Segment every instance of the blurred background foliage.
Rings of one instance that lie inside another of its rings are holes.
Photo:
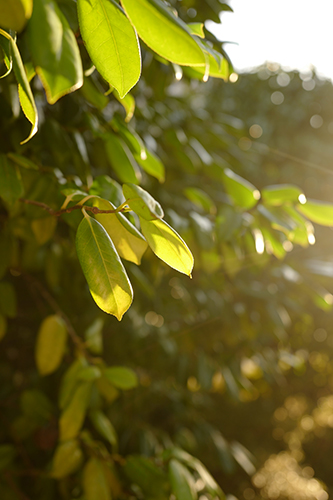
[[[120,323],[100,311],[91,299],[75,253],[74,232],[80,219],[77,211],[63,216],[56,222],[38,207],[17,202],[10,210],[3,201],[0,214],[0,300],[1,364],[0,491],[4,500],[103,499],[168,499],[172,491],[179,500],[224,498],[201,463],[205,465],[230,500],[267,498],[327,500],[333,489],[329,456],[333,450],[332,281],[331,244],[333,219],[330,214],[332,175],[331,165],[333,124],[331,83],[312,73],[287,72],[270,63],[248,74],[231,75],[228,82],[195,80],[191,71],[169,65],[143,48],[143,75],[131,94],[135,100],[134,117],[113,94],[106,96],[107,87],[95,71],[78,91],[64,97],[52,106],[46,103],[40,82],[35,78],[31,84],[41,120],[39,133],[24,146],[17,145],[29,128],[21,112],[12,75],[0,83],[0,149],[20,170],[26,198],[60,208],[64,198],[60,193],[65,184],[83,189],[94,180],[93,188],[116,203],[122,201],[117,183],[125,181],[105,137],[107,133],[125,142],[141,184],[163,205],[166,220],[178,231],[194,253],[195,265],[192,281],[178,274],[147,252],[140,267],[125,262],[134,290],[135,301]],[[36,368],[35,355],[37,333],[44,318],[54,314],[64,317],[70,336],[62,362],[53,374],[41,377]],[[219,20],[220,11],[229,7],[215,0],[171,2],[185,21]],[[57,445],[66,399],[75,397],[76,405],[68,422],[83,421],[70,440]],[[299,195],[327,203],[317,216],[303,217]],[[131,368],[138,377],[138,386],[131,378],[131,371],[98,379],[95,369],[102,365]],[[135,149],[142,139],[148,151],[153,177],[142,168]],[[62,1],[58,5],[71,16],[73,3]],[[95,385],[90,397],[85,396],[86,386],[93,381]],[[26,50],[23,34],[18,41],[22,55]],[[219,42],[208,32],[207,36],[217,48]],[[281,194],[275,185],[290,185]],[[107,484],[102,492],[96,484]]]

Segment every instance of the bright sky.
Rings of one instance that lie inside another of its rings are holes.
[[[223,12],[221,25],[214,24],[214,30],[210,24],[209,29],[213,31],[217,37],[223,41],[235,41],[240,45],[224,45],[232,61],[236,70],[240,71],[263,64],[266,61],[279,63],[282,67],[304,71],[312,66],[316,67],[318,73],[333,79],[333,0],[230,0],[229,4],[233,9],[235,13]]]

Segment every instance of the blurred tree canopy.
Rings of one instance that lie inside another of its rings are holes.
[[[333,488],[328,457],[333,447],[333,365],[330,359],[333,342],[331,323],[333,267],[328,260],[332,241],[333,209],[331,202],[332,84],[311,73],[286,72],[273,63],[238,78],[221,43],[202,24],[208,19],[219,23],[221,12],[231,8],[217,0],[164,2],[159,0],[14,0],[1,3],[0,44],[2,58],[0,92],[0,309],[1,362],[0,492],[3,500],[127,500],[299,499],[326,500]]]

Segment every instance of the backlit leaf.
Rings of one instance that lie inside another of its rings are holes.
[[[156,178],[161,182],[164,182],[165,178],[165,169],[163,164],[159,158],[153,153],[147,149],[144,156],[140,154],[138,155],[134,155],[135,159],[145,172],[152,176]]]
[[[62,413],[59,421],[60,441],[67,441],[76,437],[81,429],[85,418],[87,409],[90,399],[92,384],[91,382],[82,382],[76,389],[68,405]]]
[[[59,394],[59,406],[62,410],[69,404],[75,391],[79,384],[78,375],[82,368],[88,366],[86,359],[82,356],[80,356],[72,363],[65,373],[62,378],[61,383]]]
[[[120,321],[123,315],[131,305],[133,297],[133,293],[132,288],[125,270],[113,243],[109,236],[101,224],[97,221],[89,216],[85,215],[78,228],[76,238],[76,245],[78,257],[85,276],[89,286],[90,291],[96,303],[103,311],[113,315]]]
[[[132,389],[138,385],[138,379],[136,373],[132,370],[128,368],[120,366],[116,366],[112,367],[106,368],[103,372],[108,381],[112,383],[116,388],[124,390]]]
[[[194,260],[191,252],[185,243],[175,230],[172,229],[165,221],[161,220],[148,221],[140,217],[140,222],[142,231],[150,247],[157,257],[158,257],[171,267],[184,274],[191,276],[194,263]]]
[[[60,479],[66,477],[76,471],[80,465],[83,459],[83,454],[81,449],[77,440],[70,440],[63,443],[60,443],[56,449],[55,452],[52,463],[51,476],[57,479]]]
[[[183,23],[166,7],[164,3],[158,0],[121,0],[126,13],[133,24],[141,39],[154,51],[162,57],[172,62],[180,65],[195,66],[205,66],[205,56],[196,41],[190,34],[189,28]]]
[[[24,194],[20,171],[17,166],[7,159],[6,155],[0,155],[0,197],[7,203],[9,207],[13,206],[16,201]]]
[[[162,218],[164,214],[163,210],[160,204],[146,191],[140,187],[133,184],[123,184],[123,193],[125,197],[127,203],[132,210],[138,215],[143,218],[147,220],[158,219]]]
[[[123,107],[126,113],[125,122],[127,123],[132,119],[135,109],[135,100],[134,98],[131,94],[127,93],[122,99],[120,96],[117,90],[115,88],[113,94]]]
[[[107,82],[118,91],[122,99],[127,93],[137,82],[140,76],[141,70],[141,57],[136,32],[118,4],[113,0],[78,0],[77,5],[81,33],[92,61],[98,71]]]
[[[104,469],[103,464],[99,459],[95,458],[90,458],[84,468],[83,473],[83,489],[85,496],[86,500],[111,500],[111,494]]]
[[[197,500],[197,493],[195,487],[195,482],[193,477],[185,466],[175,459],[171,459],[169,463],[169,476],[171,484],[172,491],[175,496],[177,500]]]
[[[298,202],[300,195],[303,194],[301,189],[296,186],[285,184],[279,185],[273,185],[263,188],[261,192],[262,196],[262,200],[266,205],[270,205],[277,206],[281,205],[288,201],[294,202]]]
[[[141,261],[142,256],[148,247],[148,244],[142,235],[128,220],[123,214],[119,213],[111,214],[96,214],[95,218],[100,222],[112,240],[120,257],[139,265]],[[116,209],[114,205],[106,200],[96,199],[93,204],[102,210]]]
[[[224,185],[227,192],[234,202],[240,207],[245,209],[249,209],[253,207],[257,203],[260,198],[260,192],[248,181],[240,176],[229,169],[224,169],[223,181]]]
[[[62,318],[56,315],[51,315],[44,319],[40,327],[36,343],[35,353],[35,357],[38,370],[41,375],[46,375],[55,371],[60,364],[65,351],[67,339],[67,331],[66,326]]]
[[[22,31],[27,21],[31,16],[33,4],[32,0],[10,0],[10,2],[4,0],[0,0],[0,13],[1,11],[0,25],[4,28],[13,30],[18,32]]]
[[[312,221],[316,223],[324,226],[333,227],[333,204],[328,203],[315,200],[306,200],[308,201],[304,204],[297,205],[297,210],[303,215]]]
[[[121,182],[130,182],[136,184],[140,181],[141,175],[132,153],[125,142],[120,138],[111,133],[104,136],[106,152],[111,165]]]

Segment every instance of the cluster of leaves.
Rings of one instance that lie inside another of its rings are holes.
[[[4,68],[0,96],[2,115],[0,126],[0,332],[3,347],[1,364],[4,425],[0,433],[1,490],[7,500],[28,496],[41,500],[81,498],[85,500],[138,498],[192,500],[201,494],[209,499],[225,497],[218,483],[228,492],[240,493],[255,470],[252,453],[262,447],[262,427],[249,434],[236,402],[252,404],[252,416],[258,413],[256,401],[267,397],[284,377],[281,365],[302,371],[305,360],[289,346],[288,334],[307,331],[312,325],[306,312],[313,302],[325,311],[331,308],[332,296],[316,281],[300,275],[288,260],[292,246],[304,248],[315,241],[312,222],[332,226],[331,205],[307,200],[303,190],[285,180],[263,183],[257,169],[263,155],[246,149],[249,139],[241,121],[223,110],[224,100],[243,92],[238,86],[224,85],[221,102],[216,106],[221,87],[197,82],[212,75],[226,80],[232,69],[222,49],[201,24],[182,21],[168,5],[159,0],[111,1],[36,0],[32,2],[16,0],[3,6],[0,36]],[[182,19],[188,21],[197,12],[216,20],[224,5],[217,1],[184,1],[178,6]],[[191,275],[194,252],[196,264],[191,281],[178,278],[172,269]],[[120,319],[132,303],[133,288],[136,299],[121,323],[101,313],[100,308]],[[144,72],[132,94],[127,93],[140,78],[141,64]],[[18,144],[28,131],[26,118],[32,123],[26,140]],[[143,41],[141,57],[137,36]],[[152,252],[169,265],[160,264]],[[261,412],[262,426],[267,414]]]

